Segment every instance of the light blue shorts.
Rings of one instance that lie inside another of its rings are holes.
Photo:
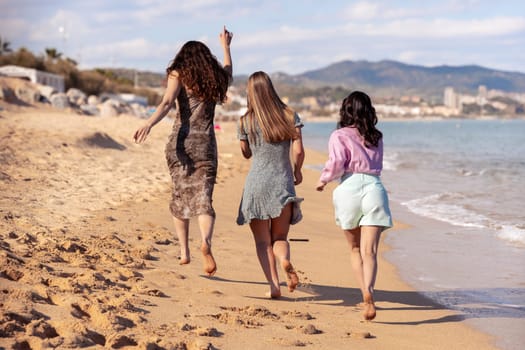
[[[393,227],[387,193],[379,177],[367,174],[356,173],[344,175],[340,184],[333,190],[333,201],[335,213],[336,224],[344,230],[349,230],[361,226],[381,226],[385,228]]]

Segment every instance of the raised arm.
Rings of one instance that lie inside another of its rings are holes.
[[[166,115],[172,107],[174,102],[178,95],[182,86],[178,78],[178,74],[174,71],[168,76],[167,88],[165,92],[161,101],[157,107],[155,111],[147,120],[143,126],[136,130],[133,137],[136,143],[141,143],[145,141],[150,132],[151,128],[166,116]]]
[[[230,45],[233,35],[234,34],[230,32],[226,29],[225,25],[222,31],[219,36],[222,48],[223,48],[223,57],[224,55],[223,63],[223,67],[229,74],[231,78],[233,75],[232,60],[231,58]]]

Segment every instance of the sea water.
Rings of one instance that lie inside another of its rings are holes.
[[[384,165],[382,180],[388,191],[394,219],[410,225],[410,229],[394,230],[386,234],[386,242],[393,248],[385,256],[398,267],[403,279],[415,288],[442,305],[456,310],[473,325],[497,337],[497,344],[505,349],[519,349],[525,344],[525,120],[456,120],[379,121],[378,128],[384,133]],[[302,131],[306,147],[327,153],[328,136],[335,128],[335,122],[306,123]],[[313,166],[320,170],[323,164]]]

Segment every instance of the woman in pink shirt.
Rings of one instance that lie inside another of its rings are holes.
[[[340,118],[337,128],[331,135],[329,141],[329,156],[316,187],[318,191],[322,191],[327,183],[334,180],[340,180],[340,184],[333,190],[333,201],[335,212],[336,224],[342,228],[350,245],[351,251],[351,263],[353,271],[363,295],[364,307],[363,315],[366,320],[371,320],[375,318],[376,312],[373,295],[377,271],[377,260],[376,255],[381,232],[392,226],[392,222],[387,193],[380,179],[382,167],[383,153],[382,133],[376,128],[377,118],[374,108],[368,95],[359,91],[354,91],[344,99],[340,111]]]

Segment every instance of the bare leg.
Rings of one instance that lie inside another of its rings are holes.
[[[269,220],[262,220],[254,219],[249,223],[254,237],[258,259],[267,280],[270,285],[270,298],[278,298],[281,296],[275,258],[272,247],[270,228],[270,224]]]
[[[376,226],[361,226],[361,254],[363,262],[363,274],[364,288],[363,297],[365,304],[365,308],[364,315],[365,319],[370,320],[374,319],[376,315],[376,310],[373,297],[374,288],[377,272],[377,252],[381,231],[382,233],[382,227]]]
[[[175,231],[177,235],[179,243],[180,249],[180,259],[179,264],[187,264],[191,261],[189,248],[188,241],[189,223],[189,219],[181,219],[173,216]]]
[[[299,282],[298,277],[290,261],[290,248],[289,243],[287,240],[292,212],[292,205],[291,203],[284,207],[280,216],[271,220],[271,234],[273,246],[273,252],[275,256],[279,261],[282,268],[286,275],[288,290],[293,293]]]
[[[361,228],[360,227],[350,230],[344,230],[345,235],[350,247],[350,260],[353,273],[355,278],[362,293],[363,294],[365,290],[363,274],[363,262],[361,254]]]
[[[201,249],[203,256],[203,267],[205,272],[209,276],[213,276],[217,269],[216,263],[212,254],[211,249],[211,244],[213,232],[215,217],[208,215],[198,215],[198,222],[202,240]]]

